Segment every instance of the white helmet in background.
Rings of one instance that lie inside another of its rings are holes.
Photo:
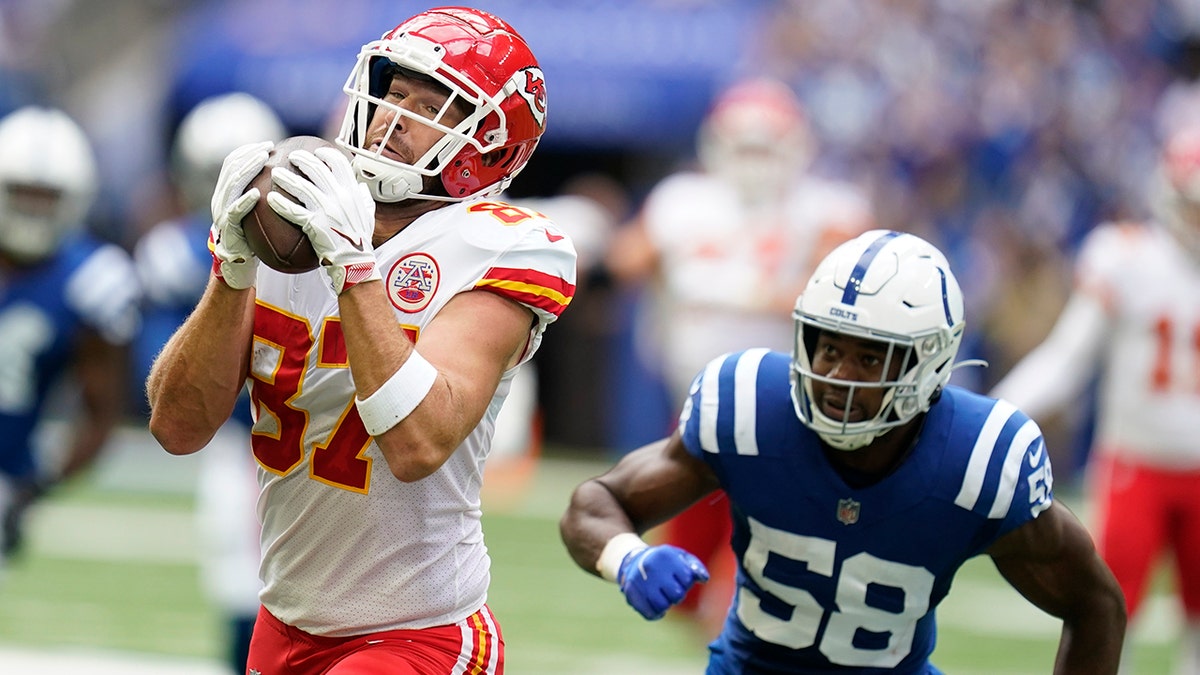
[[[931,244],[914,235],[886,230],[871,230],[839,246],[820,263],[794,308],[795,342],[793,354],[792,397],[799,419],[831,446],[840,450],[857,450],[893,428],[905,424],[928,409],[950,377],[965,328],[963,294],[943,254]],[[812,368],[814,346],[821,331],[879,342],[887,347],[884,374],[878,382],[854,382],[816,375]],[[828,417],[813,400],[812,383],[815,379],[849,389],[848,400],[863,389],[886,389],[878,413],[870,419],[856,422]],[[898,362],[902,365],[895,379],[888,379],[889,365]]]
[[[207,211],[224,160],[231,151],[245,144],[263,141],[279,141],[286,137],[286,129],[279,117],[267,104],[247,93],[237,92],[212,97],[201,102],[186,115],[175,134],[171,160],[176,182],[189,211]]]
[[[698,158],[706,171],[728,181],[740,192],[751,199],[777,196],[811,162],[814,152],[814,142],[807,116],[798,98],[786,84],[770,79],[755,79],[736,84],[719,95],[701,125],[698,136]]]
[[[51,108],[27,106],[13,112],[0,121],[0,248],[10,257],[20,262],[36,262],[51,255],[67,235],[83,227],[83,221],[95,198],[98,188],[97,168],[92,146],[81,128],[64,112]]]
[[[1152,177],[1150,206],[1157,220],[1167,227],[1184,248],[1195,258],[1200,259],[1200,126],[1192,125],[1173,133],[1164,144],[1157,169]]]

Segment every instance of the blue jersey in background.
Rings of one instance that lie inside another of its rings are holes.
[[[81,232],[66,239],[54,254],[39,263],[23,267],[7,267],[0,270],[0,472],[19,482],[36,478],[39,468],[33,435],[44,414],[56,411],[45,410],[52,390],[71,365],[77,342],[85,329],[93,331],[112,344],[127,344],[139,329],[138,304],[139,286],[129,257],[121,248]]]

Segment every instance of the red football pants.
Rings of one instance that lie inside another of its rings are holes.
[[[383,672],[392,675],[504,675],[504,646],[499,627],[489,609],[485,607],[458,624],[418,630],[395,630],[344,638],[315,636],[283,623],[264,608],[260,609],[250,646],[247,672],[268,675],[376,675]]]
[[[686,550],[701,560],[709,570],[711,578],[708,583],[695,585],[677,608],[685,612],[694,613],[698,611],[702,603],[717,602],[726,608],[731,599],[736,573],[735,557],[730,546],[732,524],[727,497],[723,490],[717,490],[696,503],[664,525],[664,542]],[[713,597],[715,593],[727,597]]]
[[[1151,573],[1160,557],[1169,550],[1173,552],[1176,569],[1175,579],[1186,616],[1192,621],[1200,620],[1200,470],[1177,471],[1146,467],[1120,459],[1108,452],[1094,455],[1091,480],[1097,511],[1096,537],[1098,550],[1113,572],[1124,592],[1129,616],[1134,616],[1144,598]]]

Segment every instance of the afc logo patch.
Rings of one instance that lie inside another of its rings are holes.
[[[428,306],[437,290],[440,280],[440,272],[436,261],[426,253],[412,253],[403,257],[392,266],[385,278],[387,294],[394,307],[403,312],[414,313],[421,311]]]
[[[846,525],[852,525],[858,521],[860,513],[861,504],[853,499],[847,498],[838,500],[837,509],[837,520]]]

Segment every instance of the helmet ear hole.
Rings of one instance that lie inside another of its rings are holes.
[[[515,153],[510,152],[509,148],[502,148],[482,155],[482,165],[486,167],[492,167],[507,168],[507,165],[511,163]]]

